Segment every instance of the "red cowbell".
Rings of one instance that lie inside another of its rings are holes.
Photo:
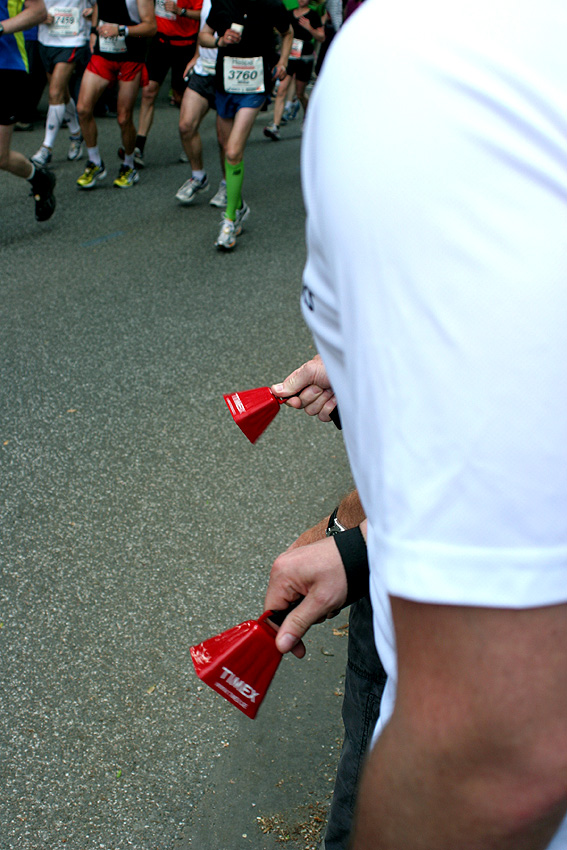
[[[191,654],[197,675],[205,683],[251,718],[255,717],[282,658],[281,654],[275,644],[276,631],[265,621],[273,612],[267,611],[257,620],[249,620],[238,625],[191,648]]]

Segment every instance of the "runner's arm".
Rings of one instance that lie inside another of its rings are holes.
[[[288,29],[283,35],[280,56],[277,64],[275,68],[275,76],[281,80],[285,78],[287,71],[287,66],[293,41],[293,29],[291,24]]]
[[[140,16],[141,23],[128,27],[128,35],[132,37],[145,38],[153,36],[157,31],[157,26],[155,16],[154,4],[153,0],[137,0],[138,11]]]
[[[307,16],[301,16],[299,20],[300,25],[309,32],[312,37],[317,41],[321,43],[325,41],[325,35],[324,28],[322,25],[318,27],[313,27]]]
[[[166,0],[165,5],[166,10],[174,13],[178,16],[184,17],[195,20],[200,20],[201,12],[201,7],[197,8],[194,7],[194,0],[170,0]]]
[[[21,12],[9,18],[0,21],[2,25],[5,34],[11,34],[30,29],[46,20],[47,15],[47,11],[43,0],[27,0],[25,7]]]
[[[229,45],[238,43],[241,39],[240,34],[231,29],[227,29],[223,36],[217,36],[213,29],[206,23],[201,30],[199,37],[199,44],[204,47],[209,48],[225,47]]]
[[[137,0],[138,11],[141,21],[137,24],[127,26],[127,33],[128,37],[144,38],[152,37],[157,31],[157,27],[153,0]],[[119,24],[112,22],[105,22],[98,34],[108,37],[114,37],[119,35]],[[95,23],[95,12],[93,12],[93,27],[97,26]],[[98,9],[96,15],[96,21],[98,21]]]

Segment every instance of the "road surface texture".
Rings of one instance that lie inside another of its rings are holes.
[[[184,208],[173,197],[190,170],[179,161],[178,114],[161,96],[138,185],[124,192],[111,187],[118,170],[119,129],[114,118],[99,119],[100,145],[109,173],[106,183],[90,193],[74,186],[86,162],[66,162],[66,132],[58,137],[52,166],[57,176],[57,211],[49,223],[37,224],[25,182],[0,173],[0,482],[0,850],[270,850],[283,847],[300,850],[318,846],[327,811],[342,735],[340,713],[346,652],[347,612],[310,632],[306,660],[285,657],[255,721],[250,720],[196,679],[190,657],[190,646],[260,613],[270,564],[300,533],[330,511],[352,484],[341,436],[336,428],[284,407],[254,447],[233,423],[222,394],[276,382],[315,352],[298,307],[305,245],[299,165],[301,121],[287,125],[278,144],[262,137],[266,115],[260,115],[247,148],[244,196],[253,210],[234,252],[222,255],[212,246],[219,229],[219,211],[207,204],[220,179],[213,115],[205,119],[202,142],[212,191]],[[14,147],[31,156],[44,137],[39,123],[32,132],[14,134]]]

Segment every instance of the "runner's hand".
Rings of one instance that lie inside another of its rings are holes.
[[[281,81],[287,76],[287,68],[284,64],[279,64],[275,66],[273,72],[273,76]]]
[[[232,29],[227,29],[222,38],[223,40],[223,46],[227,46],[236,44],[241,41],[241,34],[236,32]]]

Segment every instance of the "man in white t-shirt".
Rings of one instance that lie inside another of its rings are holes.
[[[89,62],[90,56],[89,45],[91,4],[90,0],[60,0],[48,6],[48,16],[45,22],[39,26],[38,38],[40,56],[47,75],[49,87],[49,105],[46,121],[45,136],[41,146],[31,159],[36,165],[44,166],[51,161],[53,148],[56,137],[64,121],[68,121],[70,137],[70,143],[67,155],[67,160],[76,161],[82,156],[82,139],[75,101],[70,91],[70,82],[75,71],[82,72]]]
[[[303,308],[338,400],[350,462],[366,514],[376,646],[388,675],[378,729],[362,782],[353,850],[564,850],[567,846],[567,449],[567,396],[565,389],[567,290],[567,60],[564,47],[567,13],[563,0],[480,0],[472,6],[441,0],[423,4],[368,0],[340,31],[314,92],[307,120],[302,162],[309,256],[304,276]],[[304,585],[308,597],[284,622],[277,641],[286,650],[336,601]],[[338,194],[329,176],[349,149],[349,176]],[[345,65],[356,54],[360,98],[354,101]],[[337,563],[333,541],[318,542],[318,557]],[[267,599],[269,607],[283,607],[290,593]]]

